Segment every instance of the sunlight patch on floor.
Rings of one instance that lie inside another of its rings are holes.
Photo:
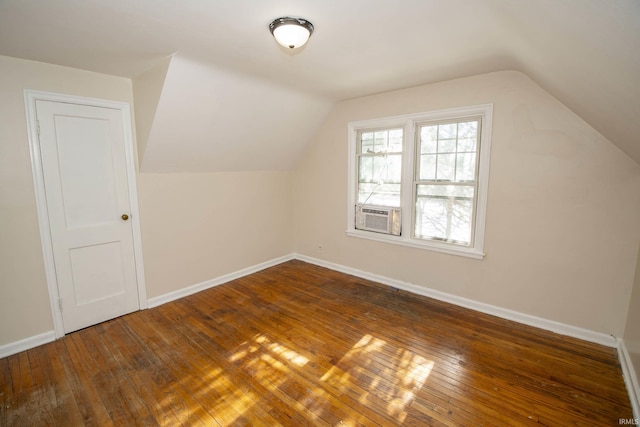
[[[254,339],[254,343],[244,343],[243,347],[230,357],[230,361],[234,362],[240,360],[257,351],[262,347],[292,363],[298,366],[303,366],[308,363],[309,359],[279,343],[270,341],[270,339],[264,335],[259,335]]]
[[[399,348],[370,334],[365,335],[331,367],[319,378],[326,386],[308,388],[304,385],[308,382],[307,373],[303,368],[310,362],[307,357],[264,334],[259,334],[250,341],[244,342],[228,359],[251,375],[266,389],[284,401],[307,419],[331,423],[329,414],[342,413],[339,425],[347,426],[360,424],[363,420],[361,416],[353,420],[348,406],[341,409],[333,406],[334,393],[350,395],[354,401],[366,406],[375,407],[381,403],[385,406],[387,415],[400,422],[406,420],[408,408],[415,398],[415,393],[424,385],[435,363],[410,350]],[[234,401],[233,410],[239,415],[251,406],[252,402],[234,393],[233,397],[225,398],[226,402]],[[224,381],[220,376],[215,381]],[[225,423],[230,420],[225,417]]]
[[[250,373],[253,377],[263,387],[286,402],[298,412],[303,413],[308,420],[319,420],[319,414],[323,413],[324,402],[330,397],[323,389],[312,389],[300,390],[296,381],[295,367],[302,368],[308,363],[309,359],[280,343],[274,341],[262,333],[256,336],[252,341],[246,342],[228,359],[233,362],[241,364],[243,370]],[[291,396],[296,394],[300,394],[295,398]]]
[[[402,422],[407,416],[406,410],[412,402],[417,391],[423,386],[435,363],[407,349],[396,348],[385,341],[368,334],[361,338],[343,358],[320,379],[342,390],[350,389],[359,391],[358,401],[365,405],[372,399],[382,399],[386,404],[387,414]]]
[[[215,404],[209,407],[208,411],[217,421],[223,425],[230,425],[243,415],[246,411],[252,407],[255,400],[259,398],[255,393],[244,391],[237,387],[227,373],[218,368],[212,370],[202,378],[202,383],[206,385],[198,394],[204,399],[209,400],[214,398]],[[220,390],[234,390],[231,394],[220,395]]]

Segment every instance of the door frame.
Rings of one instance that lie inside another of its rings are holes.
[[[36,101],[49,101],[115,109],[121,112],[123,123],[127,178],[129,188],[130,218],[132,229],[139,309],[146,309],[148,305],[144,275],[142,244],[138,204],[135,154],[133,140],[131,113],[130,105],[125,102],[84,97],[48,92],[29,90],[24,90],[29,145],[40,235],[44,261],[45,275],[48,289],[56,339],[60,338],[65,335],[56,274],[46,197],[39,137],[39,127],[37,119]]]

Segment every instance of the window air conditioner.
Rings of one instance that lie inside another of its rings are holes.
[[[358,229],[394,235],[400,235],[401,227],[401,221],[400,208],[366,205],[356,205],[356,219],[355,228]]]

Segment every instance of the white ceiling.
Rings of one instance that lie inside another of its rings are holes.
[[[148,132],[142,170],[159,171],[279,170],[292,168],[315,130],[336,102],[364,95],[494,71],[513,69],[526,73],[640,164],[640,0],[627,0],[197,0],[0,0],[0,54],[133,78],[157,67],[166,67],[167,56],[173,55],[161,90],[155,116]],[[266,27],[273,18],[286,15],[302,16],[312,22],[316,29],[307,46],[292,54],[276,44]]]

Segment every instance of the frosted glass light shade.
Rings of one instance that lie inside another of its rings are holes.
[[[278,43],[287,48],[292,49],[298,48],[302,46],[307,42],[313,31],[314,27],[310,22],[302,18],[288,17],[283,17],[275,20],[269,25],[269,29]]]
[[[277,42],[283,46],[291,49],[299,47],[305,44],[309,38],[310,34],[306,28],[295,25],[283,25],[274,30],[273,34]]]

